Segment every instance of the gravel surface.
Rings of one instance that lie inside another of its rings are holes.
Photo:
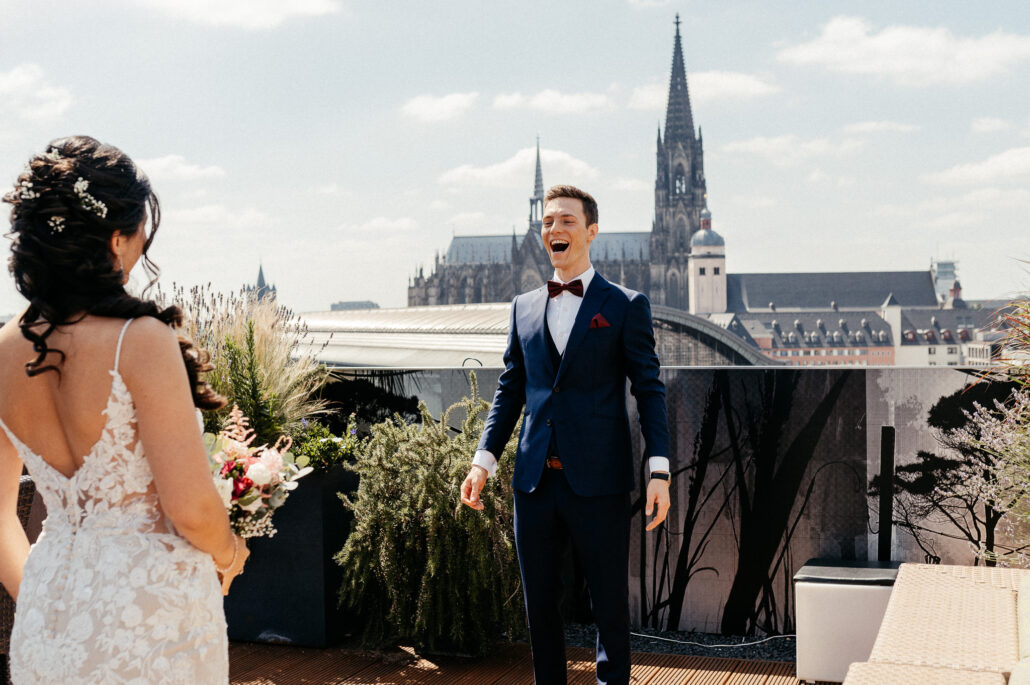
[[[729,647],[716,647],[708,645],[738,645],[742,643],[756,643],[764,638],[758,637],[738,637],[704,633],[662,631],[644,628],[632,630],[631,647],[633,651],[745,659],[795,662],[795,637],[778,637],[759,644]],[[596,630],[593,625],[571,624],[565,628],[567,645],[592,648],[596,645]],[[703,646],[696,644],[683,644],[683,642],[698,643]]]

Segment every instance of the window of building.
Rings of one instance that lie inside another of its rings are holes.
[[[720,267],[713,267],[713,275],[719,275],[720,273]]]
[[[704,267],[700,267],[699,272],[700,275],[702,276],[706,275],[706,268]]]
[[[928,349],[928,353],[929,355],[933,355],[936,354],[936,348],[934,347],[929,347]]]
[[[957,347],[948,347],[947,350],[947,354],[957,354],[958,350]]]

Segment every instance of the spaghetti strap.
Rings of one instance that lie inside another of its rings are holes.
[[[121,348],[124,336],[127,329],[134,319],[131,318],[126,321],[121,330],[117,344],[114,366],[114,371],[118,372]]]

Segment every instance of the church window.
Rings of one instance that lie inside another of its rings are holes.
[[[720,273],[720,267],[713,267],[713,274],[715,275],[719,275]]]
[[[682,166],[677,166],[674,177],[674,193],[678,195],[686,193],[687,187],[685,174]]]
[[[700,275],[702,276],[706,275],[706,268],[704,267],[700,267],[699,272]]]

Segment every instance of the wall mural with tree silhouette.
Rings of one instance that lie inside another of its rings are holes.
[[[638,477],[631,548],[631,619],[636,626],[749,635],[794,633],[793,574],[814,556],[858,561],[876,557],[876,496],[880,425],[897,426],[896,464],[902,484],[897,497],[918,498],[929,481],[954,487],[963,482],[954,466],[965,458],[940,438],[964,416],[960,410],[975,396],[960,393],[972,377],[956,369],[752,368],[665,368],[674,474],[673,503],[666,526],[646,534],[642,498],[646,467],[639,432],[633,436]],[[973,544],[1008,545],[994,514],[981,512],[969,538],[961,527],[927,516],[934,504],[913,505],[915,501],[895,506],[894,560],[974,564]],[[434,407],[447,407],[468,392],[467,371],[437,369],[402,375],[389,393],[403,404],[416,398]],[[570,559],[566,562],[566,617],[589,622],[589,602],[580,571]],[[492,398],[499,370],[481,369],[477,371],[482,398]],[[635,417],[635,403],[628,393],[629,416]],[[991,544],[985,521],[995,522]]]

